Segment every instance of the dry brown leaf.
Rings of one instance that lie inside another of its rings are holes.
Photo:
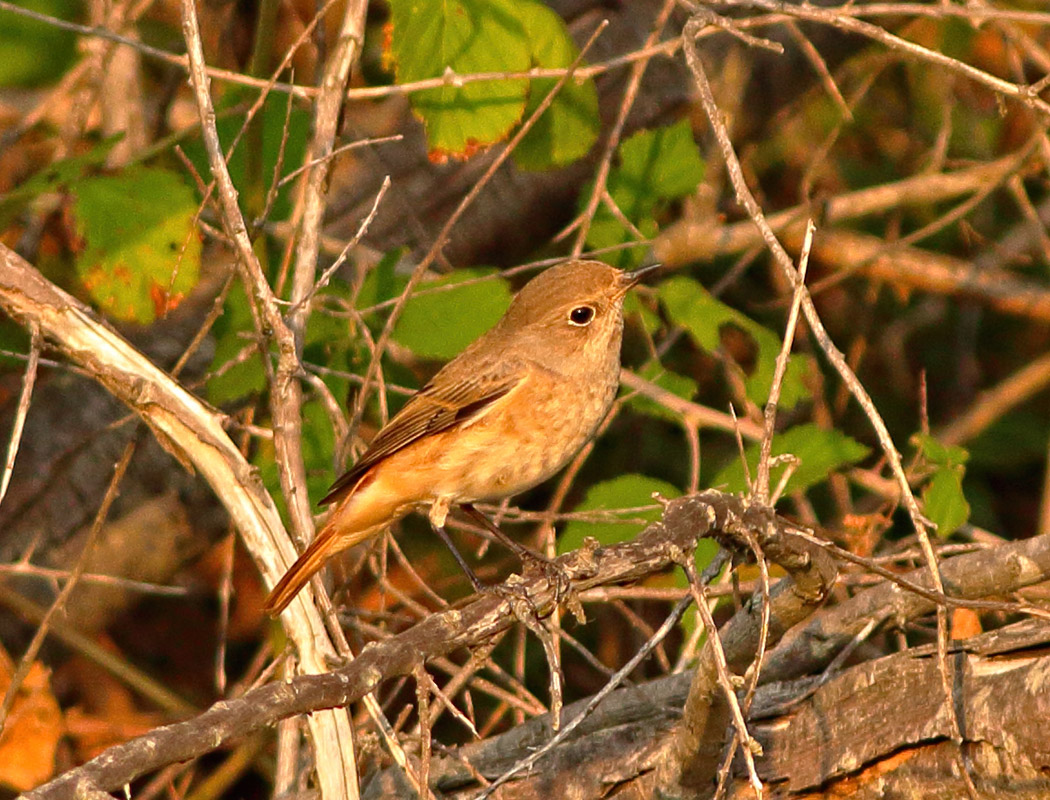
[[[66,711],[66,731],[74,747],[76,759],[82,762],[88,760],[109,747],[145,733],[166,721],[162,713],[140,711],[132,692],[124,684],[97,665],[81,657],[74,657],[62,667],[63,678],[76,688],[81,703]]]
[[[19,791],[28,791],[54,776],[56,747],[64,733],[64,722],[60,708],[51,690],[49,670],[39,662],[34,662],[20,687],[0,738],[0,783]],[[6,694],[14,671],[13,663],[7,653],[0,648],[0,693]]]

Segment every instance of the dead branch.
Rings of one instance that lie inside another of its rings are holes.
[[[149,361],[76,299],[54,286],[14,252],[0,244],[0,306],[21,325],[38,326],[45,339],[55,344],[67,358],[88,370],[98,382],[142,417],[162,445],[187,468],[196,468],[209,483],[226,508],[260,570],[272,585],[296,556],[270,496],[264,490],[256,474],[222,428],[222,418]],[[327,660],[336,654],[314,605],[304,601],[291,604],[294,619],[288,628],[305,670],[319,673],[327,670]],[[325,724],[326,715],[314,715],[312,725]]]
[[[289,681],[270,683],[233,700],[219,702],[195,719],[161,728],[117,746],[27,795],[32,800],[67,798],[83,782],[104,790],[115,790],[151,770],[201,755],[285,717],[345,705],[359,700],[390,677],[410,675],[421,663],[464,647],[477,647],[516,623],[509,601],[500,596],[485,596],[463,607],[433,614],[402,634],[365,647],[350,664],[328,674],[299,676]],[[649,526],[634,541],[606,548],[587,548],[562,556],[558,561],[580,591],[601,584],[629,582],[671,567],[686,553],[692,553],[699,539],[719,529],[728,533],[751,521],[740,499],[712,491],[669,502],[661,522]],[[554,590],[543,576],[518,580],[541,616],[554,610]]]
[[[780,794],[803,795],[836,780],[851,797],[882,798],[889,787],[910,787],[912,796],[960,796],[963,784],[953,771],[947,722],[942,711],[935,644],[911,649],[850,668],[824,682],[812,677],[762,686],[756,694],[749,725],[763,752],[756,760],[762,779]],[[960,677],[954,695],[960,707],[966,745],[973,764],[980,798],[1043,798],[1050,789],[1045,770],[1050,763],[1048,694],[1038,688],[1050,665],[1045,646],[1050,642],[1050,625],[1034,619],[951,645],[950,653]],[[540,761],[533,773],[506,787],[504,798],[519,800],[550,798],[555,788],[559,796],[604,797],[615,785],[625,797],[653,797],[656,765],[665,755],[689,688],[689,675],[677,674],[612,692],[571,739]],[[550,721],[545,715],[499,736],[434,757],[431,767],[433,788],[460,797],[475,784],[476,776],[492,777],[551,737]],[[404,786],[390,769],[367,786],[364,798],[398,797]],[[739,762],[730,796],[749,796],[743,765]],[[566,714],[575,716],[586,700],[567,705]],[[907,698],[908,713],[901,713],[901,698]]]

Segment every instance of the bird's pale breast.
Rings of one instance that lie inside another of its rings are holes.
[[[610,407],[618,384],[615,375],[581,384],[564,376],[536,369],[515,389],[495,404],[489,412],[468,426],[448,432],[438,452],[434,452],[435,478],[432,489],[435,497],[446,497],[456,502],[503,498],[531,488],[556,473],[590,438]]]

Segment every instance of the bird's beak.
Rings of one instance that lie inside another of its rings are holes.
[[[660,269],[663,265],[658,263],[627,272],[622,272],[619,279],[620,287],[620,293],[624,294],[636,285],[647,275]]]

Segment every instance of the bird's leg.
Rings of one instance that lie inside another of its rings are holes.
[[[471,567],[467,563],[463,556],[456,547],[443,525],[438,525],[431,521],[431,525],[433,530],[444,543],[453,556],[459,566],[469,579],[476,593],[481,594],[488,588],[480,579]]]
[[[528,548],[508,536],[486,516],[470,503],[464,503],[459,506],[467,516],[493,534],[497,540],[516,554],[519,558],[524,569],[530,563],[540,568],[555,592],[555,602],[560,604],[572,588],[570,575],[553,560]]]
[[[524,586],[519,585],[511,586],[500,584],[490,586],[483,583],[455,546],[444,526],[439,526],[432,521],[432,529],[442,540],[472,584],[475,592],[480,595],[489,592],[494,593],[509,600],[513,612],[519,620],[531,628],[536,624],[540,618],[539,612],[525,590]]]

